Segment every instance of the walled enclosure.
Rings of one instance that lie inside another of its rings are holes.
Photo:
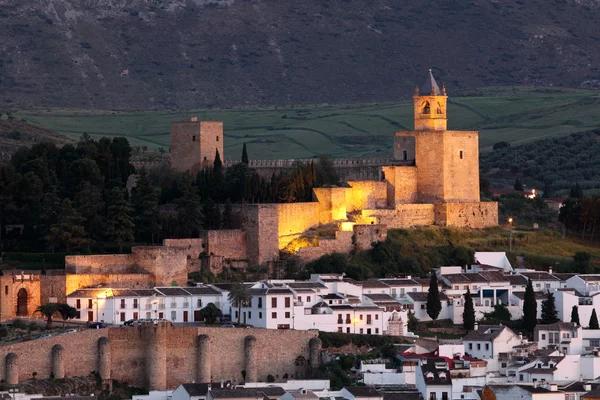
[[[0,377],[15,385],[18,381],[33,378],[33,372],[37,373],[37,378],[49,378],[53,372],[64,372],[64,377],[85,376],[92,371],[98,371],[104,381],[113,379],[153,390],[173,389],[182,383],[232,380],[236,383],[265,381],[269,374],[281,379],[286,372],[291,377],[305,373],[307,367],[295,366],[296,357],[302,356],[309,360],[308,365],[314,368],[320,365],[320,342],[314,332],[288,330],[228,329],[225,336],[222,328],[173,327],[163,323],[156,325],[150,323],[130,328],[113,328],[90,330],[37,340],[35,347],[28,343],[19,343],[0,346]]]

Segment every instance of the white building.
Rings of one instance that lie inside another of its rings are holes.
[[[481,325],[463,338],[464,352],[470,356],[487,361],[487,371],[500,371],[499,359],[501,353],[510,353],[513,349],[513,347],[521,344],[523,339],[506,326],[486,325]]]
[[[447,361],[442,358],[423,358],[417,367],[416,374],[416,386],[424,399],[437,400],[448,400],[452,399],[452,380]]]
[[[567,322],[556,322],[558,323],[542,325],[544,324],[536,325],[534,332],[534,337],[539,349],[558,349],[561,353],[570,355],[583,353],[583,340],[582,333],[583,329],[579,326],[573,323]]]

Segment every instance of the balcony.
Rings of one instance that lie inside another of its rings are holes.
[[[146,310],[150,310],[152,309],[152,305],[153,304],[150,303],[146,304],[145,308]]]
[[[170,302],[170,308],[177,308],[177,304],[176,302],[172,302],[171,304]]]
[[[189,304],[190,303],[187,302],[183,303],[183,307],[186,308],[190,307],[189,306]]]
[[[304,305],[302,301],[294,301],[294,306],[302,306]]]
[[[343,320],[342,319],[338,319],[337,323],[339,324],[343,324]]]
[[[351,324],[351,319],[349,318],[348,317],[345,321],[346,324]]]
[[[366,324],[368,325],[372,325],[372,320],[367,320]]]
[[[165,305],[163,304],[159,304],[158,307],[159,310],[163,310],[165,309]]]
[[[138,309],[139,308],[139,304],[138,303],[134,303],[133,306],[134,309]]]

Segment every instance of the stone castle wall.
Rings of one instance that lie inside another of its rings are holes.
[[[303,203],[293,203],[277,204],[278,242],[278,249],[284,249],[292,240],[297,238],[309,228],[317,226],[322,223],[328,223],[332,219],[323,218],[320,210],[322,206],[317,202],[307,202]],[[271,223],[267,219],[264,223]]]
[[[26,342],[0,346],[0,375],[10,384],[33,378],[36,371],[36,378],[50,378],[53,372],[64,371],[64,377],[87,376],[92,371],[98,371],[104,381],[111,379],[128,382],[130,385],[158,390],[173,389],[182,383],[230,380],[239,383],[244,381],[242,371],[246,372],[246,382],[266,381],[268,374],[281,378],[286,373],[291,377],[296,376],[300,369],[295,364],[296,357],[303,356],[318,367],[320,343],[314,332],[285,330],[245,329],[230,329],[225,336],[223,328],[173,327],[167,324],[146,324],[140,327],[123,328],[91,329],[67,335],[60,335],[38,340],[34,346]]]
[[[413,203],[417,202],[418,187],[417,168],[413,166],[387,166],[382,168],[382,171],[386,181],[387,204],[392,207],[397,204]]]
[[[319,258],[324,255],[336,252],[345,253],[352,251],[354,249],[353,238],[353,232],[347,231],[336,231],[335,238],[323,238],[319,239],[319,246],[305,247],[298,249],[296,256],[297,255],[301,263],[305,263]]]
[[[432,204],[397,204],[395,209],[371,210],[362,210],[362,216],[367,219],[372,218],[376,221],[376,223],[385,225],[389,228],[405,228],[409,227],[433,225],[435,220],[434,205]]]
[[[443,203],[435,205],[435,219],[437,225],[447,226],[477,228],[492,227],[498,225],[498,203],[494,202],[472,202],[470,203]]]
[[[443,185],[445,202],[478,202],[480,199],[479,176],[479,155],[478,132],[474,131],[446,131],[443,133],[444,143],[444,180]]]
[[[203,232],[206,238],[207,248],[206,252],[210,255],[218,255],[223,257],[226,259],[239,260],[243,260],[247,259],[247,233],[240,229],[212,230]]]
[[[366,209],[385,208],[387,205],[387,183],[382,181],[349,181],[348,184],[351,188],[345,190],[345,203],[347,212],[354,212]]]
[[[372,224],[368,225],[356,225],[353,227],[354,239],[354,248],[359,251],[366,250],[372,247],[372,243],[377,242],[384,241],[387,237],[387,226],[380,224]]]
[[[198,271],[201,267],[200,255],[205,251],[206,245],[206,239],[203,237],[199,238],[171,239],[163,239],[163,246],[174,247],[184,249],[187,259],[187,269],[188,273]]]

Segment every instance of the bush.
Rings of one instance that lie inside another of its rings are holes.
[[[20,319],[17,319],[13,321],[13,327],[17,329],[22,329],[24,330],[28,328],[28,326],[26,322]]]
[[[37,323],[33,322],[30,322],[28,326],[29,331],[36,331],[40,329],[40,327]]]
[[[273,375],[269,374],[267,377],[267,382],[271,383],[275,382],[275,377]]]
[[[1,326],[0,329],[0,338],[4,338],[8,336],[8,330],[5,326]]]

